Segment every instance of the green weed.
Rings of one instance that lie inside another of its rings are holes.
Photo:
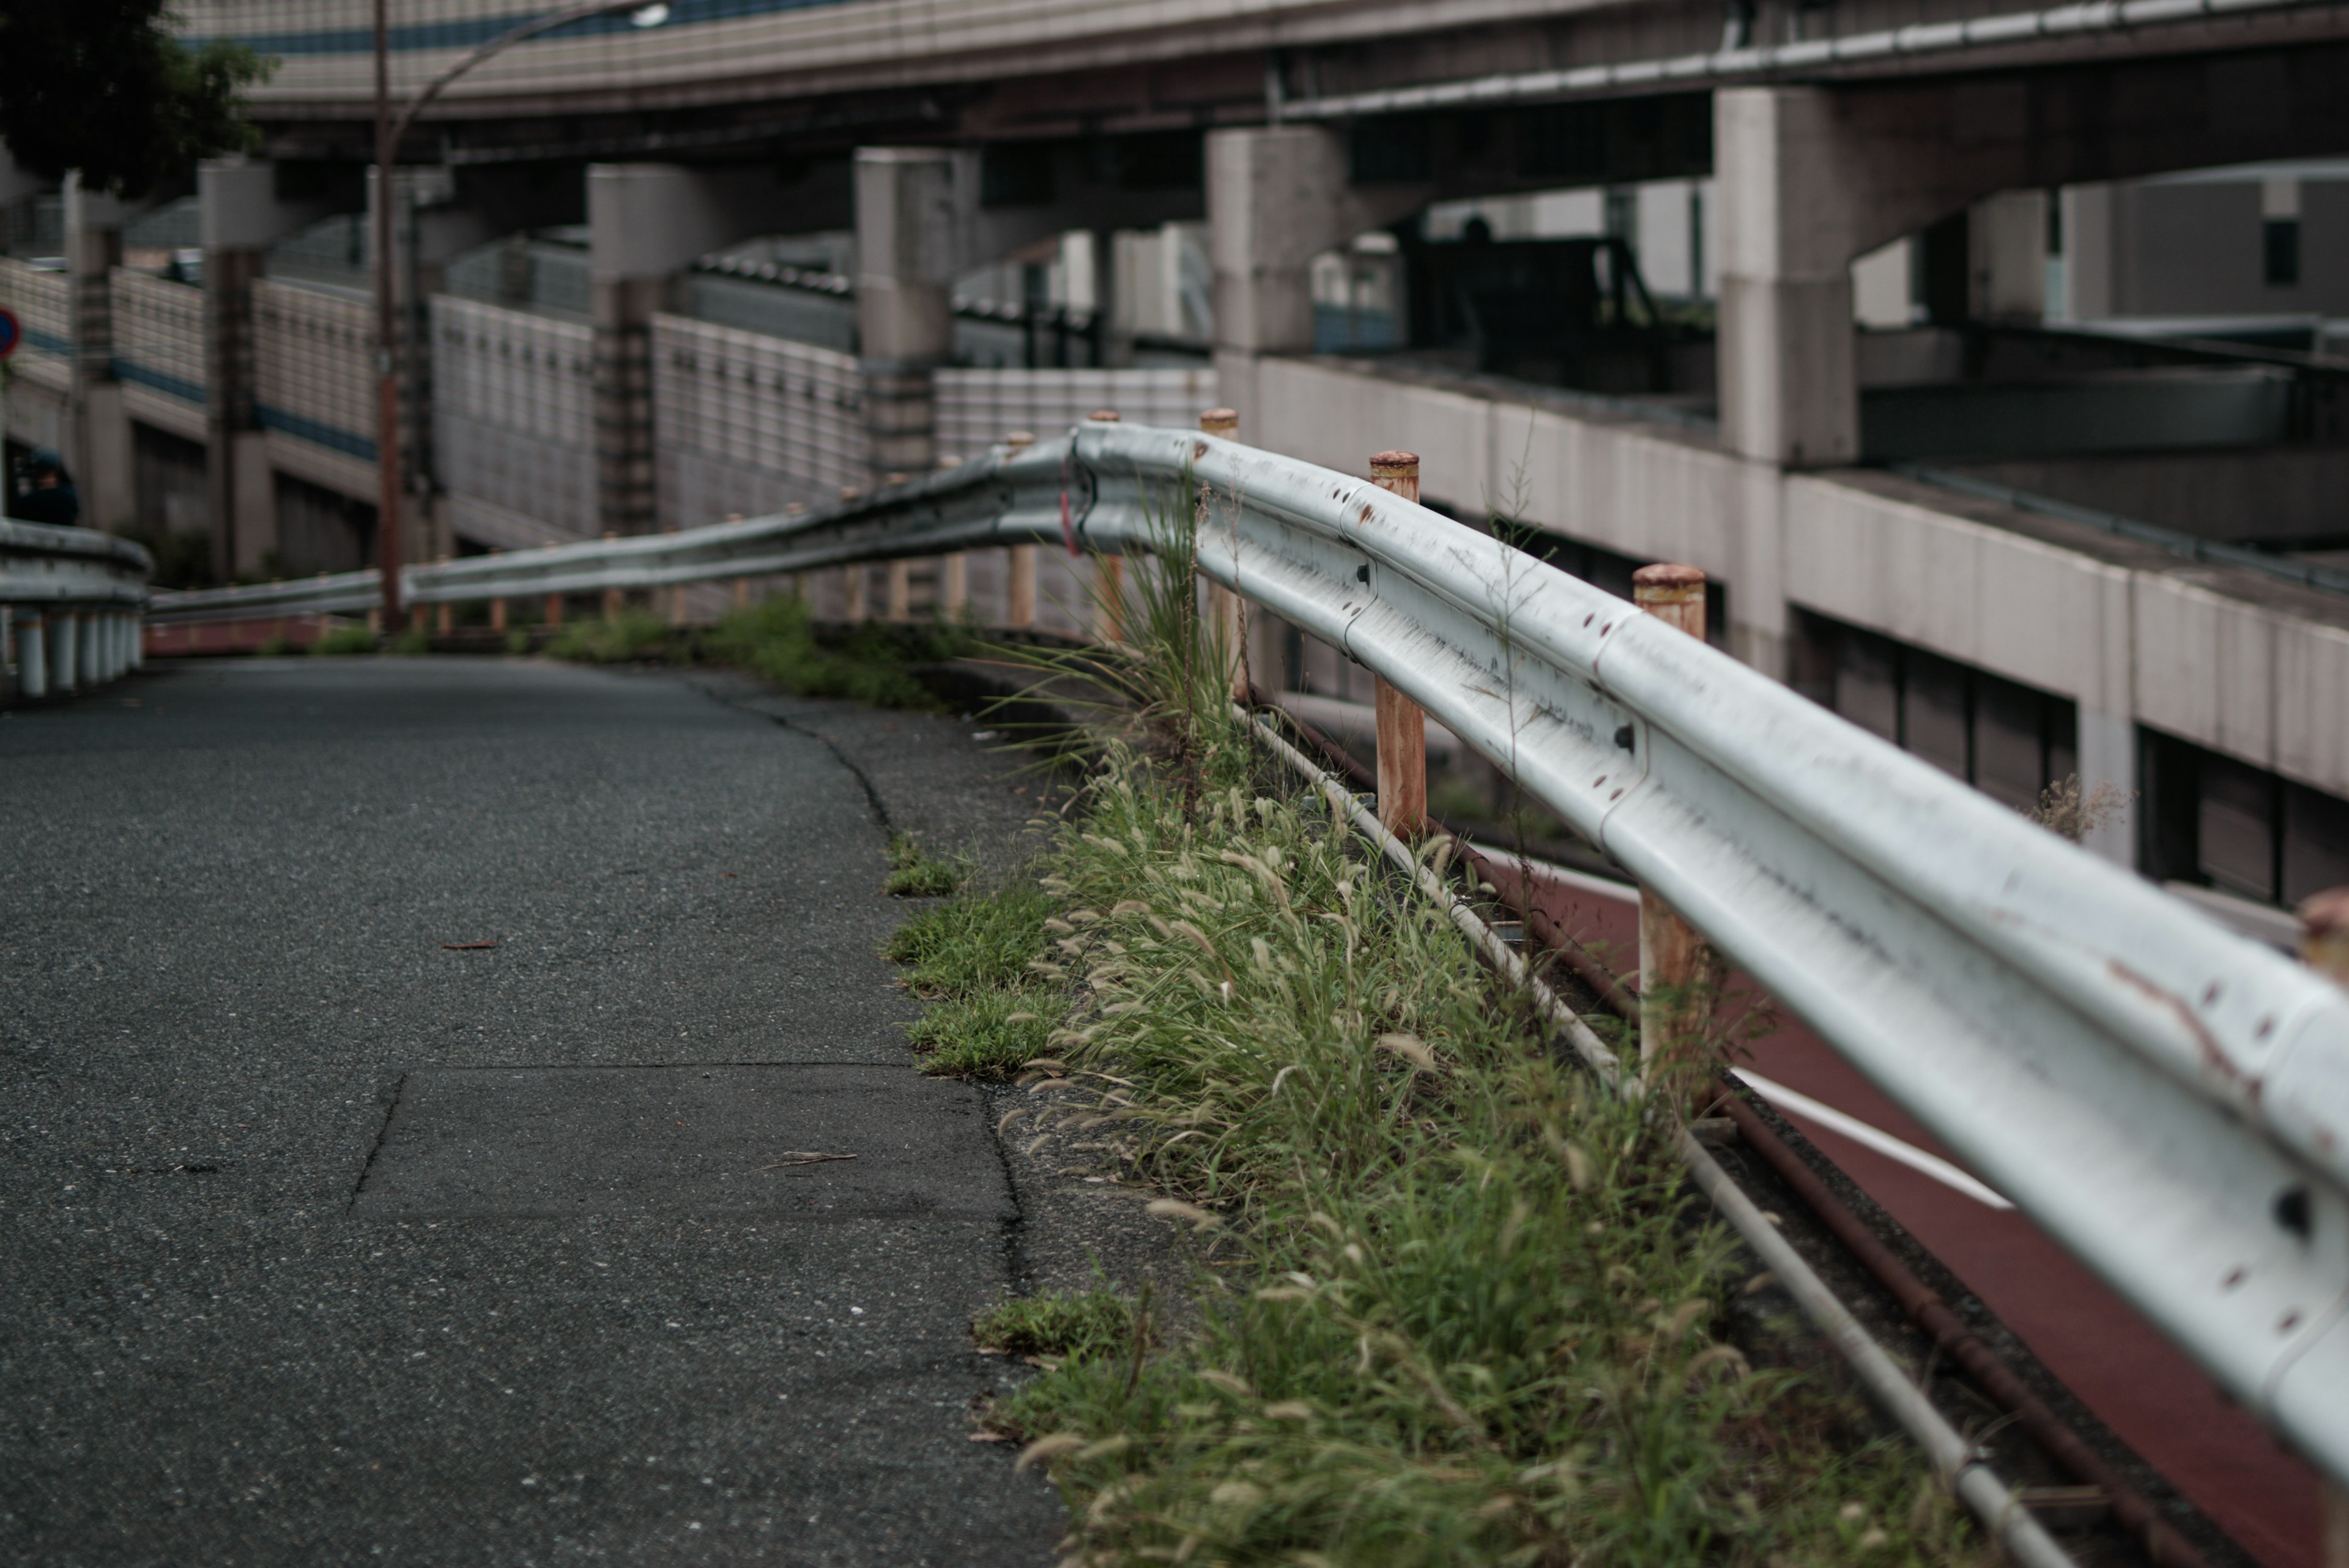
[[[320,656],[341,656],[375,653],[378,650],[379,639],[377,634],[364,626],[333,626],[311,644],[310,653]]]
[[[931,857],[912,835],[893,832],[886,851],[889,872],[883,890],[889,896],[914,898],[945,897],[957,892],[968,879],[971,869],[968,860],[961,857]]]
[[[549,642],[544,651],[552,657],[571,661],[602,664],[626,663],[667,658],[675,649],[678,640],[676,631],[659,618],[641,609],[625,608],[617,615],[565,624]]]
[[[898,928],[884,950],[886,957],[911,969],[906,983],[922,995],[944,999],[968,997],[991,991],[1009,990],[1033,979],[1027,967],[1043,945],[1045,922],[1050,914],[1050,899],[1032,883],[1015,883],[988,897],[959,899],[922,912]]]
[[[428,654],[430,650],[430,634],[422,628],[411,627],[401,631],[383,645],[383,650],[395,655],[414,656]]]
[[[1007,1301],[981,1314],[972,1324],[973,1340],[980,1348],[1011,1355],[1091,1358],[1130,1353],[1135,1338],[1137,1317],[1135,1303],[1107,1290],[1099,1288],[1081,1293],[1052,1293]]]
[[[1002,1081],[1014,1077],[1030,1063],[1045,1054],[1049,1037],[1066,1017],[1066,1000],[1050,992],[985,991],[939,1002],[907,1027],[909,1041],[919,1054],[920,1070],[929,1075]]]
[[[958,629],[942,626],[896,628],[866,622],[831,642],[820,641],[805,602],[795,595],[780,594],[726,617],[703,641],[703,652],[715,660],[741,668],[802,696],[844,698],[874,706],[919,710],[936,709],[936,699],[908,670],[907,665],[954,657],[968,640]]]

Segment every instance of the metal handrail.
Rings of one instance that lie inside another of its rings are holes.
[[[1353,477],[1194,432],[1093,423],[1050,444],[988,457],[806,514],[411,567],[409,597],[426,602],[648,587],[912,556],[1071,535],[1105,553],[1147,548],[1161,521],[1206,497],[1196,543],[1200,572],[1332,645],[1392,684],[1661,897],[1923,1126],[2335,1479],[2349,1479],[2349,993],[1635,607],[1483,535]],[[159,619],[297,610],[288,586],[158,598]]]

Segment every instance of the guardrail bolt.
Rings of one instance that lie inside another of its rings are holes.
[[[1713,1093],[1709,1034],[1715,1004],[1724,975],[1719,957],[1711,945],[1660,897],[1643,884],[1640,890],[1640,921],[1641,1071],[1651,1086],[1671,1094],[1686,1115],[1695,1116]],[[1706,578],[1701,568],[1666,562],[1639,567],[1633,577],[1635,604],[1668,626],[1702,640],[1705,628]]]
[[[1244,704],[1249,700],[1250,689],[1246,644],[1246,602],[1238,594],[1210,580],[1207,588],[1207,620],[1209,642],[1220,642],[1232,701]],[[1220,408],[1202,411],[1197,423],[1201,433],[1237,442],[1239,419],[1235,410]],[[1195,521],[1195,531],[1204,531],[1212,525],[1210,501],[1203,485]]]
[[[1428,829],[1424,713],[1421,708],[1381,678],[1374,677],[1375,721],[1379,816],[1381,824],[1401,839],[1411,840],[1423,836]],[[1375,485],[1416,504],[1419,499],[1420,459],[1416,453],[1390,450],[1371,457],[1371,479]]]

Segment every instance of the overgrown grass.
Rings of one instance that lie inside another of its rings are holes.
[[[1052,1293],[1007,1301],[981,1314],[972,1324],[973,1340],[980,1349],[1018,1356],[1100,1358],[1132,1353],[1140,1322],[1134,1303],[1103,1288],[1081,1293]]]
[[[310,653],[319,656],[342,656],[376,653],[378,649],[379,639],[377,634],[364,626],[337,626],[329,628],[311,644]]]
[[[998,1081],[1010,1079],[1047,1052],[1049,1036],[1065,1019],[1068,1005],[1062,997],[1050,991],[984,991],[940,1002],[908,1027],[908,1039],[919,1055],[920,1069],[934,1075],[968,1077]]]
[[[616,615],[565,623],[548,642],[544,650],[551,657],[576,662],[603,664],[629,663],[670,657],[678,644],[677,631],[659,618],[642,609],[624,608]]]
[[[834,641],[820,641],[804,600],[785,593],[730,615],[703,641],[705,656],[748,670],[800,695],[844,698],[875,706],[923,710],[936,708],[936,701],[910,671],[907,666],[955,657],[968,641],[958,628],[937,625],[902,628],[865,622]]]
[[[1447,919],[1283,778],[1263,771],[1220,711],[1220,663],[1197,652],[1169,659],[1154,642],[1128,678],[1144,701],[1130,743],[1115,741],[1036,879],[947,905],[908,925],[893,947],[918,989],[942,999],[940,1033],[971,1032],[983,1005],[1007,1022],[1050,993],[1069,1010],[1003,1132],[1092,1152],[1094,1168],[1163,1195],[1151,1206],[1199,1238],[1199,1328],[1154,1350],[1146,1303],[1130,1336],[1103,1335],[988,1412],[988,1424],[1029,1439],[1022,1463],[1048,1462],[1071,1509],[1068,1563],[1721,1565],[1969,1563],[1986,1560],[1978,1538],[1905,1443],[1886,1438],[1865,1407],[1819,1383],[1754,1365],[1727,1336],[1736,1250],[1685,1182],[1662,1121],[1617,1099],[1543,1036],[1532,1008],[1483,969]],[[1164,636],[1195,636],[1171,590]]]
[[[945,897],[959,890],[970,876],[972,867],[968,858],[960,857],[933,857],[911,834],[892,833],[885,851],[889,872],[883,889],[888,896],[916,898]]]
[[[988,897],[961,899],[925,911],[897,929],[884,950],[887,957],[910,968],[906,982],[921,995],[951,1001],[1020,986],[1030,962],[1043,943],[1045,922],[1050,916],[1050,900],[1031,882],[1016,882]]]

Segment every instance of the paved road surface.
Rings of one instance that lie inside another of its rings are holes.
[[[976,1092],[913,1075],[898,1025],[915,1007],[874,950],[905,907],[876,897],[884,837],[867,786],[823,741],[673,680],[501,661],[289,659],[187,665],[135,678],[95,697],[0,723],[0,1562],[33,1564],[1047,1563],[1062,1520],[1050,1491],[964,1434],[967,1406],[1001,1370],[968,1349],[967,1318],[1014,1279],[1013,1196]],[[1003,770],[944,721],[905,720],[914,814],[948,824],[1024,815]]]

